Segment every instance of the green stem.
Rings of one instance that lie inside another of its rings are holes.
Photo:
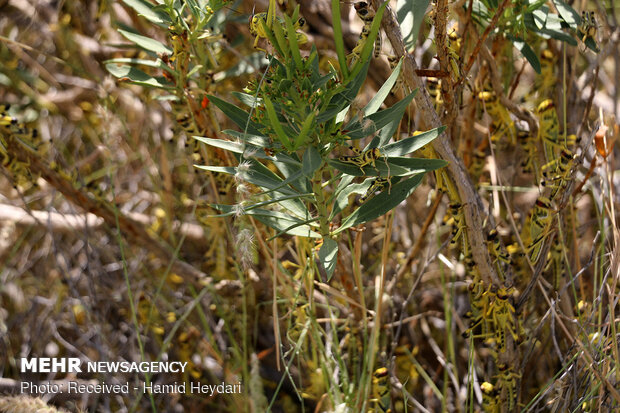
[[[315,172],[312,181],[313,190],[315,197],[315,204],[318,214],[320,232],[323,237],[329,236],[329,215],[327,205],[322,186],[322,180],[323,172],[326,164],[324,161],[319,168]]]

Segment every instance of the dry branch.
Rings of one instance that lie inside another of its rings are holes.
[[[104,219],[92,213],[80,214],[66,214],[50,211],[28,210],[5,204],[0,204],[0,220],[8,220],[20,225],[37,225],[45,227],[55,232],[72,232],[85,229],[101,229],[105,224]],[[203,228],[196,224],[175,221],[172,225],[175,230],[189,240],[194,241],[204,240]],[[156,218],[145,214],[129,212],[127,216],[137,222],[147,227],[153,225]]]

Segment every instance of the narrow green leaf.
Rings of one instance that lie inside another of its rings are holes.
[[[275,35],[272,29],[271,29],[265,24],[264,20],[260,19],[258,24],[260,24],[262,29],[267,36],[268,41],[273,47],[278,54],[282,56],[286,55],[283,53],[278,40]]]
[[[562,41],[572,46],[577,46],[577,42],[574,38],[562,31],[558,30],[543,29],[537,32],[543,37],[546,38],[552,38],[557,40]]]
[[[319,261],[324,268],[327,274],[328,281],[330,280],[333,274],[336,267],[337,262],[338,250],[338,243],[333,239],[323,237],[323,243],[318,253]]]
[[[587,37],[585,41],[584,42],[585,45],[594,52],[596,53],[600,52],[600,50],[595,40],[591,37]]]
[[[213,172],[222,173],[230,175],[234,175],[236,173],[237,169],[234,167],[211,166],[207,165],[200,165],[194,164],[194,168],[195,167],[199,169],[208,171]]]
[[[291,159],[286,159],[283,153],[278,153],[272,161],[285,178],[282,184],[291,185],[296,190],[302,192],[311,192],[311,187],[310,182],[306,179],[302,169],[302,164]]]
[[[403,38],[407,52],[412,52],[415,46],[422,22],[423,22],[426,10],[430,1],[431,0],[398,0],[396,8],[397,10],[397,19],[403,34]]]
[[[413,99],[417,92],[417,89],[406,97],[391,107],[392,111],[389,112],[389,116],[387,119],[387,124],[382,128],[378,138],[378,144],[374,143],[379,147],[384,146],[392,137],[398,129],[407,107]],[[373,143],[372,141],[368,148],[373,148]]]
[[[547,17],[545,27],[546,29],[556,31],[562,31],[563,28],[562,23],[563,21],[558,14],[550,13]]]
[[[308,182],[305,180],[301,180],[303,173],[300,169],[290,174],[277,186],[271,189],[261,192],[260,195],[268,194],[272,192],[276,192],[282,188],[286,187],[291,184],[295,191],[308,191],[305,193],[298,192],[300,199],[307,196],[312,197],[313,194],[310,189],[310,185],[303,185]],[[282,166],[281,162],[279,166]]]
[[[242,213],[249,214],[249,211],[266,206],[288,200],[301,198],[303,196],[308,196],[312,194],[301,194],[299,195],[294,195],[272,198],[265,201],[246,206],[242,209]],[[222,204],[214,204],[210,206],[212,206],[216,209],[221,210],[226,210],[227,206],[229,211],[222,214],[217,215],[217,217],[225,217],[235,215],[240,211],[234,206],[230,206]]]
[[[134,33],[121,29],[117,29],[123,36],[145,50],[150,51],[156,54],[167,54],[169,55],[173,53],[173,50],[156,40],[151,38]]]
[[[539,34],[542,37],[546,39],[553,38],[565,42],[570,45],[575,46],[577,45],[577,41],[571,36],[561,30],[553,30],[546,27],[540,30],[536,25],[532,13],[525,13],[523,20],[527,29]]]
[[[418,174],[418,175],[393,185],[391,189],[385,189],[379,194],[370,199],[342,221],[341,225],[334,233],[334,235],[348,228],[365,223],[385,214],[397,206],[411,194],[422,181],[424,174]]]
[[[446,129],[446,125],[441,127],[424,132],[418,135],[413,136],[385,146],[381,148],[381,151],[384,156],[401,156],[406,155],[415,151],[426,145],[440,135]]]
[[[122,64],[126,63],[143,65],[144,66],[167,70],[171,73],[171,69],[160,60],[141,59],[131,58],[114,58],[116,59],[111,59],[104,61],[104,64],[111,64],[113,63],[118,64]]]
[[[284,29],[281,23],[280,19],[277,19],[271,30],[274,34],[279,46],[279,49],[283,51],[282,55],[287,57],[290,55],[289,50],[289,43],[286,38],[284,33]]]
[[[241,132],[233,130],[223,130],[222,133],[226,134],[233,137],[245,142],[251,145],[262,148],[266,148],[270,147],[271,143],[268,137],[246,133]]]
[[[533,11],[532,14],[534,18],[534,22],[539,30],[545,27],[548,11],[549,10],[545,10],[539,9]]]
[[[251,134],[261,136],[259,129],[263,126],[250,120],[249,119],[249,114],[240,108],[217,97],[212,95],[207,95],[210,102],[214,104],[227,116],[244,131],[245,131]]]
[[[378,110],[389,94],[399,77],[402,65],[403,60],[402,58],[394,69],[389,77],[386,81],[377,92],[364,109],[364,115],[367,116],[374,113]]]
[[[172,22],[167,14],[159,10],[155,10],[152,4],[145,0],[123,0],[123,2],[136,11],[140,15],[144,17],[151,22],[161,27],[168,27]]]
[[[529,0],[528,3],[529,3],[524,12],[526,13],[530,13],[541,8],[543,8],[548,12],[549,12],[549,8],[543,5],[548,1],[546,0]]]
[[[294,60],[297,67],[302,67],[302,62],[297,37],[297,33],[295,29],[292,21],[290,17],[285,14],[284,17],[286,25],[286,29],[287,33],[292,56]],[[299,14],[299,4],[298,4],[295,11],[294,16]]]
[[[329,220],[331,221],[343,210],[349,205],[349,196],[352,194],[364,194],[370,186],[372,182],[375,178],[373,177],[367,179],[360,183],[353,183],[354,176],[346,175],[340,181],[334,194],[336,197],[332,211],[330,214]]]
[[[266,95],[264,98],[265,107],[270,122],[270,126],[272,127],[276,134],[276,135],[283,147],[292,152],[294,150],[292,144],[292,143],[286,134],[277,116],[276,112],[272,103],[270,99]]]
[[[331,99],[326,109],[322,110],[317,117],[317,123],[321,123],[332,119],[335,115],[344,116],[345,114],[337,115],[340,113],[355,99],[366,78],[366,76],[370,63],[370,58],[364,65],[361,70],[357,72],[355,77],[346,84],[341,92],[335,93]]]
[[[358,119],[355,119],[349,122],[344,128],[347,132],[347,136],[352,139],[359,139],[368,136],[378,130],[380,130],[390,123],[398,119],[399,122],[402,117],[402,114],[417,92],[415,89],[411,94],[389,108],[383,110],[369,115],[366,119],[371,120],[374,127],[369,130],[365,129]],[[401,113],[400,117],[397,115]]]
[[[291,225],[280,230],[274,235],[270,237],[265,242],[269,242],[276,238],[286,234],[290,234],[290,231],[294,230],[300,227],[305,226],[308,224],[315,223],[319,220],[316,218],[312,218],[304,221],[297,222]],[[303,235],[301,236],[305,236],[307,235]]]
[[[554,3],[557,9],[559,14],[564,21],[568,26],[574,30],[576,30],[580,21],[580,17],[578,13],[568,4],[561,0],[554,0]]]
[[[332,26],[334,33],[334,41],[338,59],[339,64],[345,83],[349,77],[348,68],[346,62],[346,56],[344,46],[344,38],[342,30],[340,8],[340,0],[331,0],[331,4]]]
[[[175,86],[162,77],[153,77],[138,69],[127,65],[105,64],[106,68],[110,74],[120,79],[126,79],[137,85],[160,88],[163,89],[171,89]]]
[[[267,215],[253,215],[257,220],[283,234],[313,238],[321,238],[321,235],[316,232],[309,226],[300,221],[300,222],[295,221],[284,214],[282,214],[276,217]]]
[[[311,177],[314,173],[321,165],[323,161],[322,160],[320,153],[314,146],[309,146],[304,153],[302,165],[302,170],[305,177]]]
[[[294,150],[299,148],[306,144],[307,138],[309,133],[312,128],[316,126],[315,122],[316,114],[313,110],[305,119],[300,132],[295,138],[294,143]]]
[[[243,153],[244,148],[242,144],[240,143],[218,139],[207,138],[205,137],[193,136],[193,138],[197,140],[210,146],[216,147],[235,153],[239,153],[239,154]]]
[[[508,36],[514,45],[528,61],[537,74],[540,74],[541,70],[540,60],[536,54],[530,46],[526,43],[519,39],[513,38],[512,36]]]
[[[301,236],[315,238],[321,238],[321,235],[314,231],[311,226],[303,223],[303,221],[286,214],[280,212],[256,208],[249,210],[241,210],[240,213],[250,215],[266,225],[278,231],[283,231],[287,234],[297,236]],[[218,204],[211,204],[210,206],[217,210],[224,212],[224,214],[218,215],[218,217],[238,214],[237,207],[233,206]],[[293,228],[289,227],[296,226]]]
[[[271,171],[271,170],[261,163],[254,160],[249,160],[250,165],[246,172],[242,174],[241,178],[252,184],[256,185],[266,190],[271,190],[284,195],[299,195],[299,192],[295,191],[288,186],[282,187],[283,179]],[[311,214],[300,200],[288,200],[280,203],[280,205],[299,217],[305,219]]]
[[[352,164],[332,159],[329,159],[328,162],[331,166],[343,172],[348,175],[357,176],[378,176],[382,177],[395,176],[405,176],[435,170],[445,166],[447,162],[440,159],[432,159],[397,157],[392,157],[388,158],[381,158],[375,161],[375,166],[369,165],[362,168]]]

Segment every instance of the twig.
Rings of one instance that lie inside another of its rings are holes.
[[[435,217],[436,212],[440,204],[442,199],[441,192],[437,192],[437,194],[426,219],[420,231],[420,234],[416,242],[409,252],[406,258],[405,262],[400,269],[395,277],[393,278],[394,282],[399,281],[403,277],[412,261],[416,257],[420,250],[422,246],[427,231]]]
[[[493,18],[479,39],[470,56],[466,66],[463,71],[458,81],[456,82],[455,87],[459,86],[467,76],[483,44],[490,33],[495,27],[500,17],[510,1],[511,0],[504,0],[497,10]]]

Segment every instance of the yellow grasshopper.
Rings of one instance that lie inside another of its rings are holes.
[[[253,47],[266,53],[267,51],[257,46],[260,38],[268,39],[269,37],[268,33],[272,31],[276,22],[280,25],[285,36],[287,32],[284,20],[276,15],[276,0],[269,0],[269,4],[268,11],[255,14],[250,17],[249,23],[250,33],[256,36]],[[303,44],[307,42],[307,36],[299,30],[305,25],[305,20],[303,17],[299,17],[294,23],[294,28],[296,32],[296,39],[299,44]]]

